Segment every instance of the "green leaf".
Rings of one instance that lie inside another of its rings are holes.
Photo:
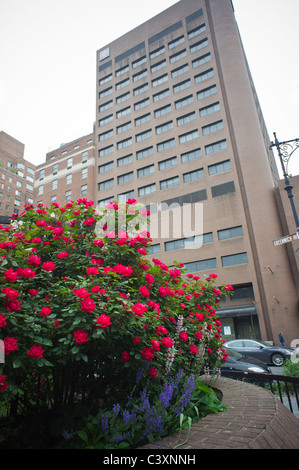
[[[22,366],[22,362],[21,361],[17,359],[18,360],[13,361],[13,368],[18,368]]]
[[[74,346],[71,350],[72,355],[73,354],[77,354],[79,351],[80,350],[78,346]]]
[[[88,441],[88,437],[85,431],[83,430],[79,431],[77,431],[77,435],[85,442],[87,443]]]

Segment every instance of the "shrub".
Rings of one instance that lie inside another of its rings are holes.
[[[121,210],[116,203],[110,204],[103,212],[97,213],[92,207],[94,202],[80,199],[60,207],[53,203],[50,208],[27,206],[21,216],[16,216],[13,224],[0,229],[0,253],[1,257],[0,276],[0,340],[4,343],[5,362],[0,365],[0,405],[9,407],[11,412],[45,408],[52,409],[75,403],[87,403],[90,408],[111,407],[116,403],[125,404],[132,391],[147,389],[150,395],[157,396],[166,380],[182,369],[198,376],[204,364],[215,367],[225,360],[226,354],[222,348],[221,325],[216,315],[216,309],[221,295],[225,295],[231,286],[215,287],[216,275],[212,274],[203,281],[196,276],[186,275],[183,266],[176,263],[171,269],[157,259],[147,260],[147,247],[151,242],[150,233],[138,230],[144,220],[144,210],[139,210],[135,200],[129,200]],[[115,230],[111,232],[111,220]],[[119,218],[120,212],[126,221]]]

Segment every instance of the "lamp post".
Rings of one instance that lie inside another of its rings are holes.
[[[276,147],[277,149],[282,168],[285,181],[285,189],[288,195],[290,202],[295,221],[297,233],[299,230],[299,220],[297,212],[294,201],[293,191],[293,187],[290,182],[291,175],[288,174],[288,164],[290,159],[293,154],[299,147],[299,138],[282,142],[279,142],[277,138],[276,133],[274,133],[275,140],[271,144],[269,148]]]

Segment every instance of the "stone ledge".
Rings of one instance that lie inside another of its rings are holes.
[[[178,445],[177,450],[206,449],[299,449],[299,421],[271,392],[260,387],[231,379],[220,377],[212,385],[223,393],[222,401],[228,411],[217,414],[210,414],[192,426],[187,443],[188,429],[159,441],[149,444],[142,448],[147,449],[173,449]],[[208,379],[204,376],[204,380],[208,383]]]

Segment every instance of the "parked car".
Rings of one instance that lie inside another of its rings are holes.
[[[253,357],[260,360],[266,364],[270,364],[276,366],[282,366],[285,360],[290,358],[293,351],[291,348],[276,346],[272,346],[265,342],[257,340],[247,339],[235,339],[237,340],[232,340],[225,343],[226,347],[238,352],[243,355]]]
[[[252,357],[248,357],[241,354],[233,349],[229,348],[224,345],[224,349],[228,355],[227,362],[221,365],[221,371],[229,371],[246,372],[267,373],[271,373],[271,369],[264,363],[258,359]]]

